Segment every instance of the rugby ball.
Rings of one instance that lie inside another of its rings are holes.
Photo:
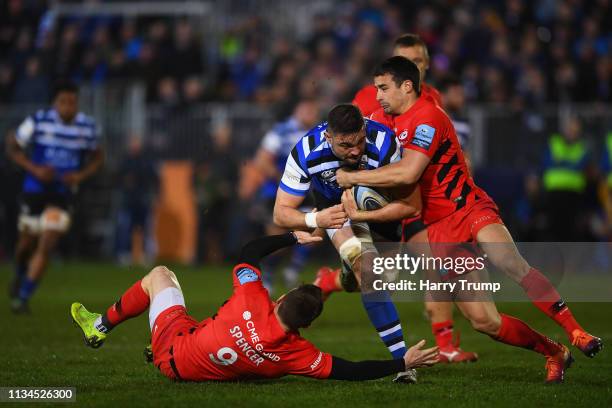
[[[361,210],[367,211],[379,209],[387,205],[391,200],[389,196],[385,193],[381,191],[376,190],[370,187],[362,186],[354,186],[352,189],[352,193],[355,200],[360,211]]]

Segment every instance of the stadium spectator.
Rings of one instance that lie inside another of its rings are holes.
[[[14,73],[11,66],[3,63],[0,67],[0,103],[8,103],[12,99],[14,83],[13,79]]]
[[[198,210],[198,242],[197,259],[198,263],[213,262],[222,262],[228,258],[230,250],[227,246],[228,226],[231,216],[232,204],[236,195],[235,187],[237,180],[237,173],[238,165],[231,151],[232,141],[232,128],[228,123],[220,122],[213,127],[210,143],[213,143],[205,157],[196,167],[195,180],[195,191]]]
[[[155,203],[159,184],[159,179],[157,169],[149,154],[144,150],[142,137],[138,135],[131,135],[128,141],[127,154],[119,168],[116,186],[119,191],[119,197],[120,206],[117,217],[117,229],[116,244],[117,258],[120,264],[124,265],[139,264],[146,264],[155,258],[155,245],[151,229],[151,211]],[[133,248],[133,242],[140,243],[140,248]],[[134,260],[133,255],[140,256]]]
[[[529,105],[569,98],[581,101],[611,101],[609,63],[605,62],[610,49],[610,24],[605,20],[612,15],[605,2],[580,2],[560,1],[555,8],[545,1],[533,6],[522,0],[493,3],[458,1],[451,14],[427,5],[396,6],[385,1],[357,3],[314,14],[304,38],[281,40],[265,18],[251,15],[237,18],[225,31],[219,44],[201,43],[202,27],[195,27],[187,20],[180,20],[173,24],[168,20],[109,18],[90,21],[82,18],[52,19],[39,4],[14,0],[4,5],[0,36],[0,58],[18,73],[29,56],[37,55],[50,76],[63,75],[83,80],[106,81],[110,78],[146,79],[151,100],[155,99],[154,85],[161,77],[168,76],[180,81],[194,75],[202,75],[210,63],[217,66],[210,71],[218,75],[210,82],[218,85],[217,96],[231,100],[255,100],[263,94],[277,102],[293,99],[292,93],[280,92],[273,82],[280,62],[294,56],[295,71],[331,85],[323,87],[335,104],[340,98],[345,87],[369,82],[369,71],[376,60],[388,55],[388,50],[373,45],[408,28],[422,35],[432,55],[431,79],[434,86],[450,72],[471,80],[474,87],[467,92],[467,100],[500,103],[517,102]],[[355,65],[355,53],[362,46],[369,50],[369,58]],[[205,44],[219,48],[210,53],[205,52]],[[41,54],[58,56],[56,60],[45,58]],[[112,75],[104,70],[113,65]],[[283,43],[281,47],[269,45]]]
[[[605,145],[601,159],[601,171],[603,178],[603,195],[602,199],[606,216],[607,223],[606,230],[604,234],[604,239],[612,240],[612,132],[608,132],[605,139]]]
[[[25,69],[23,74],[16,82],[14,90],[13,102],[18,103],[46,103],[49,99],[49,81],[46,75],[42,73],[39,59],[36,57],[29,57],[25,64]]]
[[[546,205],[548,222],[549,240],[576,242],[586,240],[585,211],[586,207],[587,173],[587,168],[589,164],[589,152],[585,142],[582,137],[582,123],[576,116],[571,116],[565,122],[561,133],[550,136],[544,158],[542,180],[543,186],[546,196]]]

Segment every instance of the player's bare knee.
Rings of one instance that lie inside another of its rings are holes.
[[[147,276],[151,280],[160,281],[158,280],[163,280],[172,282],[173,286],[180,288],[177,278],[173,271],[166,267],[167,266],[159,265],[154,267]]]
[[[170,278],[175,277],[173,272],[168,268],[167,267],[162,265],[158,265],[153,268],[149,273],[150,277],[153,278]]]
[[[425,314],[426,314],[428,319],[431,320],[435,313],[436,309],[434,306],[433,302],[429,301],[425,301],[427,302],[424,302]]]

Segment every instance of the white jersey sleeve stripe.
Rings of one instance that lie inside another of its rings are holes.
[[[305,195],[310,188],[310,178],[306,175],[295,161],[291,155],[288,158],[280,184],[280,188],[291,194],[298,195]]]
[[[19,126],[16,131],[15,137],[19,145],[24,149],[30,142],[35,130],[35,125],[34,121],[31,117],[27,117]]]

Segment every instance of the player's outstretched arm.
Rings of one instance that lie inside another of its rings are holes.
[[[390,375],[405,371],[409,369],[431,366],[438,362],[438,347],[422,349],[425,344],[425,339],[408,349],[403,359],[385,360],[375,360],[355,362],[348,361],[332,355],[332,368],[328,379],[355,381],[378,379]]]
[[[307,232],[299,231],[278,235],[273,235],[261,237],[251,241],[242,248],[239,263],[246,263],[250,265],[258,267],[261,260],[266,256],[280,249],[293,245],[297,243],[302,244],[312,243],[322,241],[322,236],[314,236]]]
[[[375,187],[391,187],[414,184],[418,182],[422,174],[429,163],[430,159],[426,154],[412,150],[406,149],[404,155],[400,161],[386,165],[376,169],[371,170],[351,171],[345,168],[339,169],[336,173],[336,180],[339,186],[343,188],[349,188],[355,185],[361,185]]]
[[[28,158],[24,149],[20,145],[14,135],[9,135],[6,139],[6,143],[5,147],[7,156],[20,167],[31,174],[42,182],[51,182],[55,176],[55,170],[50,166],[43,166],[37,165]]]
[[[353,221],[358,222],[372,222],[379,223],[397,221],[407,218],[418,216],[420,212],[413,202],[406,199],[396,199],[390,202],[389,204],[378,209],[366,211],[359,209],[353,195],[350,190],[345,190],[342,196],[342,203],[346,212],[348,217]]]
[[[279,188],[277,194],[273,215],[274,223],[280,227],[294,229],[332,228],[340,229],[347,219],[343,206],[339,204],[317,212],[305,213],[299,210],[299,206],[303,203],[304,197],[290,194]]]

